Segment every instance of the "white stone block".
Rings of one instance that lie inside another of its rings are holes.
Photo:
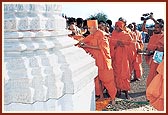
[[[30,104],[26,104],[14,103],[7,105],[5,105],[5,111],[21,111],[38,112],[56,112],[54,113],[67,111],[72,112],[84,112],[95,111],[95,106],[96,108],[95,101],[94,83],[93,81],[91,82],[85,86],[79,91],[74,94],[66,94],[59,99],[50,99],[45,102],[37,102]]]
[[[27,17],[23,17],[23,19],[21,16],[21,18],[16,21],[18,21],[17,24],[17,29],[22,31],[29,30],[29,25],[28,18]]]
[[[22,32],[24,37],[27,38],[25,40],[29,38],[31,38],[35,37],[35,34],[37,33],[29,31],[24,31],[26,32]]]
[[[17,51],[13,52],[4,52],[4,56],[8,58],[8,57],[11,58],[9,57],[15,58],[20,57],[22,53],[20,52],[15,52]],[[5,60],[6,60],[6,59],[5,58]]]
[[[4,100],[5,104],[10,104],[15,102],[20,103],[33,103],[33,98],[34,92],[33,88],[27,87],[28,83],[24,82],[22,81],[24,80],[19,79],[21,80],[9,80],[4,89],[5,91],[4,96],[5,94]],[[14,88],[11,88],[12,87]]]
[[[58,102],[58,104],[60,100],[63,103],[60,103],[62,108],[61,110],[56,110],[59,111],[63,111],[78,112],[84,112],[95,111],[95,98],[94,85],[94,81],[93,81],[89,83],[85,86],[79,91],[73,94],[67,94],[62,97]]]
[[[3,66],[2,71],[5,77],[4,80],[4,85],[6,85],[8,83],[9,77],[7,73],[8,73],[8,71],[6,67],[6,63],[3,63]]]
[[[17,23],[16,25],[16,20],[14,19],[8,19],[4,20],[4,31],[16,31],[17,29],[16,30],[17,26],[16,28]]]
[[[33,111],[32,110],[32,105],[31,104],[17,103],[12,103],[8,105],[5,105],[4,108],[4,112],[20,112],[21,113],[26,111],[27,112]]]
[[[5,32],[4,37],[4,52],[5,70],[4,75],[5,79],[4,94],[5,100],[4,98],[5,110],[8,111],[52,111],[56,112],[61,111],[74,111],[78,110],[85,111],[95,110],[94,91],[94,79],[97,75],[97,68],[95,65],[95,60],[82,49],[73,45],[79,42],[67,36],[69,31],[65,30],[66,26],[66,20],[60,16],[61,12],[61,7],[56,4],[10,4],[5,6],[5,13],[4,28]]]
[[[13,52],[12,51],[14,52],[16,51],[20,52],[18,51],[23,51],[27,49],[26,45],[25,44],[17,43],[13,43],[13,45],[9,44],[5,44],[4,48],[6,52],[7,50],[7,52],[9,51]]]
[[[4,34],[4,38],[7,39],[15,39],[22,38],[23,37],[23,33],[21,32],[5,32]]]

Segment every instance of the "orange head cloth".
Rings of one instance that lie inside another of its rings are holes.
[[[87,26],[90,27],[97,27],[98,29],[98,21],[96,20],[87,20]]]
[[[115,23],[115,26],[117,26],[122,30],[124,30],[124,23],[121,21],[119,21]]]

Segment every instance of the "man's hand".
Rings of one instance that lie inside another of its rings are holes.
[[[83,43],[85,42],[80,42],[79,45],[81,47],[87,47],[87,44]]]
[[[88,47],[88,45],[81,41],[80,41],[76,44],[74,45],[77,46],[84,48],[84,47]]]
[[[122,41],[117,41],[117,46],[119,46],[124,47],[124,43],[123,45]]]
[[[154,19],[152,14],[151,16],[150,14],[149,18],[153,20]]]

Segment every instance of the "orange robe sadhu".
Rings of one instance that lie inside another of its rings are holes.
[[[142,51],[144,47],[142,39],[142,36],[140,32],[136,30],[135,32],[134,30],[134,32],[136,36],[136,51],[135,55],[136,53],[136,58],[133,64],[136,76],[136,78],[140,78],[141,77],[143,73],[142,64],[142,55],[137,53],[137,49],[140,49]]]
[[[153,107],[160,111],[163,111],[164,109],[164,61],[162,61],[159,65],[157,69],[158,74],[155,76],[149,85],[146,90],[146,96],[150,103]]]
[[[155,51],[155,50],[160,48],[160,47],[164,48],[164,35],[162,34],[156,34],[152,35],[149,41],[147,48],[148,51]],[[149,66],[150,70],[149,69],[149,74],[148,74],[146,86],[148,87],[153,78],[157,75],[157,71],[156,70],[159,64],[154,62],[153,58],[152,60],[153,55],[149,56],[146,56],[146,61]]]
[[[104,35],[106,34],[100,30],[98,30],[93,34],[88,35],[85,39],[82,40],[82,41],[87,44],[93,46],[98,46],[100,49],[84,48],[86,51],[90,53],[95,60],[96,64],[98,67],[98,75],[95,79],[95,81],[96,95],[100,95],[102,93],[102,89],[98,86],[100,86],[99,80],[101,81],[103,86],[107,89],[110,96],[112,100],[115,99],[116,93],[117,91],[115,86],[113,70],[112,65],[110,53],[109,43],[108,41],[108,37]]]
[[[126,32],[131,36],[132,40],[132,42],[130,42],[129,49],[129,54],[128,58],[129,62],[130,74],[132,74],[132,72],[134,69],[134,63],[136,60],[136,50],[137,52],[136,45],[136,35],[134,34],[135,33],[130,30],[128,28],[127,31],[123,30]],[[131,77],[131,76],[130,75],[130,77]]]
[[[141,33],[136,30],[137,31],[132,31],[128,29],[124,30],[126,29],[123,30],[128,33],[132,38],[133,39],[131,43],[130,44],[130,54],[129,52],[130,56],[129,54],[130,69],[130,73],[132,74],[132,71],[135,70],[135,74],[136,78],[140,79],[140,76],[141,78],[143,72],[142,69],[142,55],[138,54],[137,51],[138,49],[143,50],[144,45],[143,45],[142,41],[142,37]]]
[[[130,35],[124,31],[120,32],[116,32],[116,29],[115,32],[114,30],[110,39],[110,47],[112,59],[113,63],[114,73],[115,80],[117,89],[122,90],[124,90],[129,91],[130,89],[130,74],[129,59],[130,51],[129,46],[132,41],[132,39]],[[121,46],[116,43],[119,41],[123,43],[121,44],[124,44],[124,46]]]

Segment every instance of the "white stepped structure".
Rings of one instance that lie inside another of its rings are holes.
[[[21,112],[25,111],[32,112],[38,111],[45,112],[75,111],[95,111],[95,101],[94,78],[97,76],[98,72],[97,66],[95,66],[95,60],[82,49],[73,45],[78,42],[67,36],[70,32],[64,28],[66,28],[66,21],[61,15],[61,5],[54,3],[51,4],[3,4],[3,10],[4,16],[3,20],[4,26],[4,42],[3,79],[4,91],[3,95],[4,101],[3,108],[4,112]]]

